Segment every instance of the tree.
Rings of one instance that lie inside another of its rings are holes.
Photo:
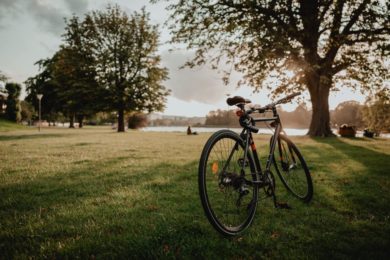
[[[373,96],[368,98],[365,106],[362,111],[364,121],[370,130],[374,131],[378,137],[381,131],[390,131],[390,92],[389,88],[384,88],[379,91]]]
[[[130,16],[120,10],[119,6],[109,6],[103,11],[95,11],[85,16],[84,25],[88,30],[83,35],[89,43],[95,56],[97,79],[98,83],[107,90],[107,100],[106,104],[109,105],[109,109],[116,110],[118,114],[118,132],[125,131],[124,116],[126,111],[146,111],[150,112],[163,110],[166,97],[170,92],[161,84],[167,77],[168,73],[167,69],[159,66],[160,62],[160,56],[156,54],[158,45],[158,35],[157,26],[150,25],[149,16],[144,9],[139,13],[136,12]]]
[[[49,59],[41,60],[36,63],[40,66],[40,72],[37,76],[30,78],[26,81],[28,95],[27,99],[37,107],[36,93],[42,93],[44,97],[42,101],[42,105],[44,117],[55,119],[59,112],[69,117],[70,121],[70,128],[74,128],[74,119],[77,118],[80,129],[83,125],[83,121],[84,117],[100,111],[104,106],[103,93],[104,91],[96,81],[96,71],[94,65],[94,59],[92,54],[92,50],[83,36],[86,30],[75,15],[68,21],[65,29],[64,40],[64,45],[61,45],[59,50]]]
[[[77,117],[80,129],[83,125],[83,121],[84,117],[89,116],[99,111],[105,110],[105,102],[104,97],[106,96],[105,89],[99,85],[96,79],[97,75],[95,65],[95,58],[93,54],[94,48],[90,44],[94,43],[88,39],[90,35],[87,35],[92,31],[85,27],[86,22],[81,22],[77,16],[73,16],[67,23],[63,37],[64,43],[60,48],[56,55],[53,72],[53,76],[61,89],[59,96],[60,100],[64,103],[64,113],[69,115],[72,118]]]
[[[363,126],[362,116],[361,111],[363,106],[358,102],[354,101],[347,101],[340,103],[335,109],[331,115],[331,119],[332,123],[338,126],[341,126],[342,124],[346,124],[357,127],[359,128]]]
[[[35,110],[38,111],[39,109],[39,102],[36,94],[43,94],[43,97],[41,101],[41,110],[42,118],[50,122],[55,122],[58,114],[61,110],[63,103],[59,101],[58,92],[59,94],[58,85],[53,79],[53,65],[54,61],[52,57],[48,59],[44,59],[35,63],[39,66],[40,73],[33,77],[28,78],[25,82],[27,95],[28,96],[24,99],[33,105]]]
[[[27,121],[30,126],[30,124],[32,119],[35,114],[35,112],[34,108],[32,104],[24,100],[20,102],[21,112],[21,120],[23,121]]]
[[[215,111],[210,111],[206,117],[205,124],[205,125],[212,126],[224,126],[235,127],[239,127],[238,117],[237,116],[234,110],[219,110]]]
[[[5,87],[7,91],[8,95],[6,102],[5,118],[9,120],[14,122],[18,122],[22,119],[20,114],[21,110],[19,101],[20,91],[21,93],[21,88],[20,84],[14,83],[7,83]]]
[[[308,110],[306,104],[302,103],[297,106],[295,110],[290,112],[284,111],[280,108],[279,114],[284,127],[295,128],[308,128],[310,123],[309,121],[312,112]]]
[[[143,113],[136,112],[134,113],[130,113],[129,117],[128,118],[128,128],[131,129],[138,129],[144,127],[146,127],[148,123],[147,118],[147,116]]]
[[[388,65],[384,61],[389,55],[390,46],[389,41],[390,22],[388,18],[390,2],[378,0],[300,0],[296,1],[260,0],[245,0],[241,1],[229,0],[210,1],[206,0],[188,0],[171,4],[168,9],[172,11],[170,28],[173,35],[172,43],[185,43],[188,48],[196,50],[195,57],[185,64],[190,67],[203,64],[209,60],[215,68],[221,62],[231,63],[234,69],[244,74],[244,79],[240,84],[249,84],[257,90],[266,87],[270,88],[266,78],[275,77],[283,83],[273,91],[275,95],[306,89],[309,90],[313,111],[308,134],[312,136],[331,136],[328,99],[330,91],[336,89],[336,83],[347,80],[343,83],[355,88],[360,86],[363,90],[382,85],[385,75],[389,73]],[[290,72],[295,72],[292,77]],[[231,71],[227,71],[227,77]]]

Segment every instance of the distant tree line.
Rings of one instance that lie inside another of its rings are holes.
[[[148,121],[148,125],[151,126],[203,126],[205,121],[205,117],[183,117],[177,116],[179,117],[173,116],[163,116],[162,118],[150,119]]]
[[[166,101],[166,97],[170,92],[161,84],[167,78],[168,72],[166,68],[160,66],[160,56],[156,54],[158,45],[158,30],[157,26],[150,25],[150,18],[144,9],[129,16],[116,5],[114,6],[109,5],[105,10],[88,13],[81,19],[75,16],[66,21],[65,33],[63,35],[63,43],[55,54],[50,58],[41,60],[36,63],[39,67],[40,73],[25,82],[28,95],[26,99],[37,111],[38,107],[37,93],[43,94],[42,103],[42,115],[44,119],[54,122],[62,117],[69,118],[71,128],[76,120],[82,128],[85,117],[93,118],[98,112],[115,113],[119,132],[125,130],[125,116],[138,112],[163,111]]]
[[[330,111],[331,121],[331,128],[337,128],[345,124],[346,124],[360,130],[367,129],[374,132],[378,135],[382,132],[390,132],[390,96],[389,89],[384,88],[374,95],[369,97],[363,105],[356,101],[346,101],[339,104],[335,109]],[[280,109],[279,114],[284,127],[291,128],[301,128],[305,129],[309,128],[312,111],[307,108],[305,104],[299,104],[295,110],[290,112]],[[234,110],[218,110],[214,111],[210,111],[206,117],[205,125],[210,126],[239,127],[238,119]]]
[[[339,127],[344,124],[356,127],[358,129],[367,129],[373,132],[378,135],[382,132],[390,132],[390,92],[388,88],[384,88],[378,92],[374,95],[368,97],[364,105],[362,105],[355,101],[347,101],[339,104],[334,111],[331,111],[331,121],[334,127]]]
[[[300,104],[295,110],[291,112],[285,111],[281,109],[279,110],[279,114],[283,123],[283,126],[290,128],[308,128],[310,123],[311,111],[308,111],[306,106],[304,104]],[[218,110],[214,111],[210,111],[206,117],[205,126],[221,126],[236,127],[240,127],[237,116],[234,110]]]

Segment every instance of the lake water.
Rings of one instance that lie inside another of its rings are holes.
[[[188,127],[184,126],[155,126],[153,127],[146,127],[141,129],[141,131],[152,132],[182,132],[186,133]],[[240,133],[242,130],[242,128],[227,128],[207,127],[191,127],[192,131],[194,132],[195,131],[199,133],[210,133],[215,132],[222,129],[229,129],[236,132]],[[290,136],[301,136],[305,135],[308,131],[308,129],[307,129],[284,128],[285,132]],[[259,130],[259,134],[272,134],[272,130],[267,128],[260,128]],[[387,134],[381,134],[381,136],[379,137],[386,138],[390,138],[390,133],[385,133]],[[357,137],[361,137],[363,136],[363,132],[358,130],[356,135]],[[333,133],[337,134],[337,129],[332,129]]]
[[[146,127],[141,129],[142,131],[153,132],[182,132],[186,133],[188,127],[184,126],[156,126],[154,127]],[[199,133],[206,133],[215,132],[222,129],[229,129],[238,133],[242,131],[242,128],[227,128],[207,127],[190,127],[193,132],[195,131]],[[300,129],[286,128],[284,129],[287,134],[291,136],[302,136],[306,134],[308,130],[306,129]],[[267,128],[260,128],[259,133],[262,134],[272,134],[272,130]]]

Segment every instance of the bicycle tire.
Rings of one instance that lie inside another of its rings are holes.
[[[281,181],[288,191],[294,196],[302,201],[307,203],[310,202],[313,196],[313,185],[311,175],[306,163],[302,155],[296,145],[288,138],[284,135],[279,135],[279,139],[278,139],[274,154],[274,165],[277,173]]]
[[[239,162],[242,158],[245,149],[244,142],[238,134],[229,130],[220,130],[210,137],[205,145],[200,158],[198,179],[200,199],[206,216],[213,227],[220,233],[225,236],[234,236],[240,234],[252,223],[257,206],[258,192],[258,187],[255,185],[249,185],[248,194],[240,198],[241,190],[235,187],[235,181],[238,182],[238,176],[237,169],[241,168],[244,172],[246,176],[250,175],[252,180],[256,180],[257,176],[254,161],[249,150],[248,153],[247,162]],[[220,153],[218,149],[223,150],[224,154]],[[231,182],[226,181],[230,178]]]

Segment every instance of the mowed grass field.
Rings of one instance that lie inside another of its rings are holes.
[[[278,197],[292,206],[292,210],[278,210],[274,208],[270,199],[260,201],[253,225],[240,237],[226,239],[215,232],[204,215],[198,194],[197,169],[201,151],[210,134],[188,136],[184,133],[159,133],[135,131],[116,133],[108,128],[88,128],[84,129],[44,129],[39,133],[35,130],[20,130],[0,132],[0,259],[22,258],[201,258],[250,259],[254,258],[317,259],[351,258],[382,259],[390,257],[390,139],[362,139],[293,137],[310,166],[314,183],[314,199],[309,205],[302,204],[286,193],[281,185],[277,183]],[[256,138],[263,162],[269,137],[259,134]]]

